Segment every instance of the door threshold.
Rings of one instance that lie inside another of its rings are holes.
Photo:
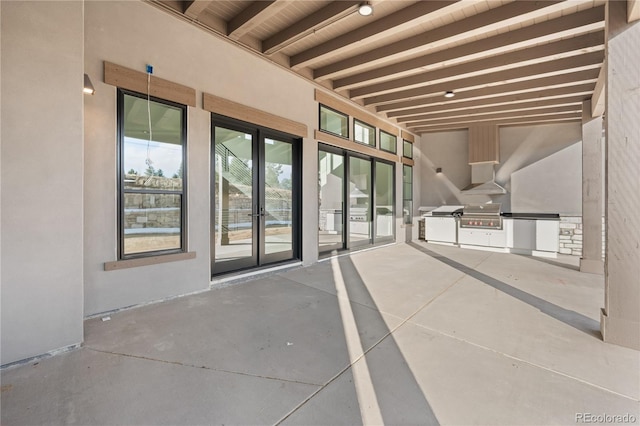
[[[223,288],[260,277],[267,276],[284,270],[297,268],[303,265],[302,261],[293,261],[282,264],[280,264],[270,267],[264,267],[256,269],[242,271],[235,273],[226,274],[223,276],[217,277],[213,277],[210,282],[210,289],[216,289]]]

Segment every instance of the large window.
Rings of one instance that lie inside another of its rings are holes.
[[[122,90],[118,90],[119,161],[119,258],[123,259],[147,255],[165,254],[186,251],[185,221],[186,217],[186,106]]]
[[[405,224],[412,224],[413,200],[412,196],[413,190],[412,177],[412,166],[407,165],[403,165],[403,219]]]
[[[348,115],[339,112],[331,109],[323,105],[320,105],[320,130],[345,138],[349,138],[348,129],[348,125],[349,119]]]
[[[393,153],[397,153],[397,137],[391,134],[381,130],[380,133],[380,149]]]
[[[375,135],[376,131],[375,127],[366,124],[354,118],[354,140],[360,143],[372,146],[376,146]]]

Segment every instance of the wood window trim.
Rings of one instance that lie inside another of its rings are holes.
[[[406,157],[402,157],[401,161],[403,165],[414,166],[415,164],[414,160]]]
[[[308,138],[308,129],[305,124],[294,121],[254,108],[238,103],[207,93],[203,93],[203,109],[210,112],[278,131],[302,138]]]
[[[106,262],[104,264],[104,271],[109,271],[125,269],[137,267],[153,265],[178,261],[194,259],[196,258],[196,252],[184,252],[182,253],[168,254],[121,260]]]
[[[401,136],[403,140],[406,140],[411,143],[415,143],[415,136],[412,134],[403,130],[401,132]]]
[[[196,93],[195,89],[151,75],[148,83],[148,74],[106,61],[104,61],[104,83],[120,88],[140,93],[146,94],[149,89],[149,95],[157,98],[164,99],[192,107],[196,107]]]
[[[348,140],[317,130],[315,130],[314,138],[319,141],[325,144],[344,149],[354,152],[363,154],[378,159],[390,161],[395,163],[399,161],[399,157],[386,151],[382,151],[372,147],[353,141]]]

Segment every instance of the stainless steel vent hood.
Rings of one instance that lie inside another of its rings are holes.
[[[468,195],[499,195],[507,193],[506,189],[495,182],[495,172],[493,163],[478,163],[476,164],[471,164],[472,172],[472,183],[463,189],[461,193]]]

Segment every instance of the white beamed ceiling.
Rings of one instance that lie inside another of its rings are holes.
[[[420,0],[373,0],[374,14],[368,17],[360,16],[357,11],[359,1],[299,0],[242,1],[214,0],[151,0],[150,2],[171,14],[234,41],[271,60],[416,133],[466,128],[474,124],[517,125],[581,120],[582,102],[592,97],[604,59],[604,0],[525,1],[493,0]],[[455,91],[455,98],[443,98],[447,90]]]

